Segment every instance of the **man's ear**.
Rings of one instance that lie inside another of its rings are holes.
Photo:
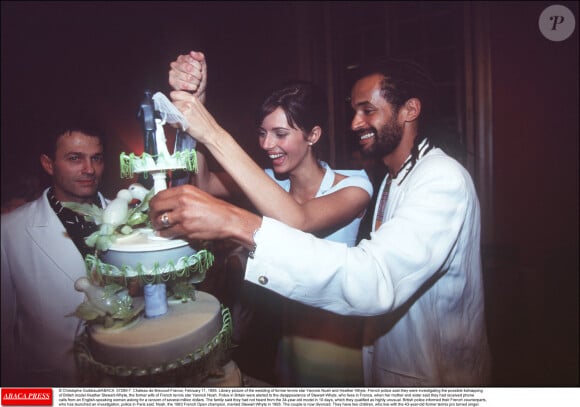
[[[310,132],[310,133],[307,139],[310,144],[311,145],[315,144],[320,138],[322,134],[322,130],[320,126],[315,126]]]
[[[404,118],[403,116],[404,121],[411,122],[416,120],[420,116],[421,110],[421,101],[416,98],[411,98],[405,102],[404,107]]]
[[[54,171],[53,166],[53,161],[50,157],[45,154],[41,154],[40,159],[40,163],[45,172],[52,176]]]

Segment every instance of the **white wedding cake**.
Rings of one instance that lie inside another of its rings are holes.
[[[200,283],[213,262],[213,255],[198,242],[194,246],[185,240],[160,238],[149,226],[148,202],[154,194],[166,188],[166,171],[174,168],[195,170],[195,150],[169,153],[164,144],[163,122],[156,119],[157,156],[145,153],[140,156],[121,154],[121,172],[124,177],[143,172],[151,174],[156,182],[151,192],[136,183],[121,192],[104,210],[71,204],[67,207],[94,219],[100,229],[85,239],[88,245],[95,248],[95,254],[86,256],[87,277],[78,280],[74,288],[85,293],[85,300],[73,314],[84,321],[83,328],[76,339],[75,352],[83,383],[87,385],[176,386],[198,385],[227,362],[232,328],[229,311],[213,296],[195,289],[195,284]],[[134,199],[140,202],[137,206],[129,206]]]

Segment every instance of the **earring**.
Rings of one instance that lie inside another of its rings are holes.
[[[308,145],[311,146],[313,145],[313,142],[308,142]]]

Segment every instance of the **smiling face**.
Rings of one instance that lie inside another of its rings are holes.
[[[306,136],[302,130],[291,127],[288,122],[285,112],[280,106],[271,113],[264,117],[262,124],[259,129],[259,141],[260,147],[266,151],[272,162],[272,168],[278,174],[285,174],[291,172],[304,162],[306,157],[312,156],[312,151]]]
[[[351,92],[351,105],[355,112],[351,123],[351,127],[360,144],[362,153],[369,157],[383,158],[393,152],[399,145],[403,136],[403,124],[398,121],[398,112],[394,111],[393,106],[385,100],[381,93],[381,82],[384,77],[378,73],[365,77],[356,82]]]
[[[76,202],[83,203],[92,201],[96,194],[99,187],[104,169],[103,146],[98,137],[89,136],[76,130],[61,135],[57,141],[54,157],[50,157],[45,154],[41,155],[41,163],[44,169],[52,178],[56,198],[63,202]]]

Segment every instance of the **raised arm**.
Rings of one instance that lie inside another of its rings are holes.
[[[201,102],[205,104],[208,73],[205,55],[201,52],[195,51],[191,51],[187,54],[179,55],[176,60],[170,63],[170,70],[168,76],[169,85],[175,90],[187,91],[194,95],[196,95]],[[215,196],[222,198],[227,198],[241,193],[231,178],[227,173],[216,173],[209,171],[207,160],[203,151],[198,148],[197,157],[198,171],[192,176],[191,180],[192,184]]]
[[[220,164],[230,175],[262,215],[271,217],[304,231],[315,232],[334,230],[347,224],[362,213],[370,200],[370,196],[365,190],[355,187],[348,187],[326,196],[310,200],[300,204],[289,194],[281,188],[250,158],[229,133],[220,126],[197,98],[186,92],[173,91],[171,96],[175,104],[186,117],[190,125],[188,132],[207,147],[210,152]]]
[[[356,187],[347,187],[326,196],[299,203],[267,176],[264,172],[244,151],[231,136],[219,126],[203,106],[193,111],[187,121],[197,121],[202,113],[212,120],[193,124],[188,131],[199,141],[203,143],[224,169],[225,173],[210,172],[203,154],[198,155],[198,174],[192,178],[194,184],[213,195],[224,198],[243,193],[261,213],[308,232],[331,232],[349,223],[356,217],[362,215],[370,199],[370,195],[363,189]],[[176,104],[193,102],[190,92],[197,97],[197,102],[205,103],[207,80],[207,66],[204,53],[192,51],[188,54],[181,55],[170,64],[169,83],[174,89],[188,92],[171,92]],[[228,134],[218,143],[218,139],[221,134]]]

